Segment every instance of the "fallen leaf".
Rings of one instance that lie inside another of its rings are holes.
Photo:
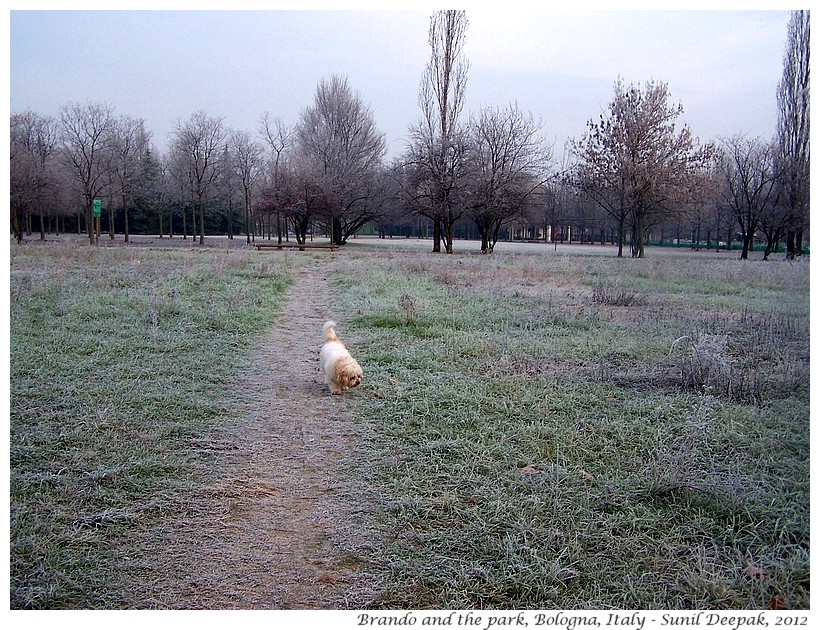
[[[785,599],[783,596],[772,596],[769,601],[769,606],[771,610],[787,610]]]

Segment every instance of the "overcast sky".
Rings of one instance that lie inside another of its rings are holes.
[[[370,108],[393,153],[402,151],[409,124],[420,117],[417,99],[420,77],[429,57],[427,30],[432,9],[396,11],[330,10],[306,11],[97,11],[13,10],[10,15],[10,113],[30,109],[42,115],[55,115],[64,103],[110,102],[117,113],[144,119],[159,150],[164,150],[175,123],[200,110],[224,118],[229,127],[256,132],[261,114],[267,110],[291,125],[312,101],[317,82],[334,74],[344,75]],[[559,157],[568,138],[583,136],[588,119],[597,118],[612,97],[614,83],[621,76],[626,83],[667,82],[673,100],[684,105],[682,119],[702,141],[742,133],[770,138],[776,126],[776,87],[780,79],[789,13],[785,11],[527,11],[514,2],[485,3],[493,9],[467,8],[469,24],[464,52],[469,62],[466,111],[513,102],[542,121]]]

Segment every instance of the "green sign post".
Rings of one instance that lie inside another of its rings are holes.
[[[98,244],[100,232],[101,215],[102,205],[101,199],[95,198],[93,201],[93,212],[94,224],[95,244]]]

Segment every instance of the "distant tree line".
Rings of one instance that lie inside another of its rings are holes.
[[[778,124],[772,140],[738,134],[701,145],[686,125],[676,127],[684,108],[674,103],[664,82],[626,85],[618,78],[611,102],[580,138],[569,140],[561,165],[556,163],[542,123],[512,103],[464,114],[469,63],[462,53],[469,21],[464,11],[436,11],[429,20],[430,57],[419,86],[420,119],[409,125],[405,152],[387,161],[385,136],[377,129],[371,110],[344,77],[333,75],[319,82],[312,102],[291,126],[269,112],[262,113],[256,133],[228,128],[224,118],[200,111],[174,124],[165,154],[158,151],[144,121],[120,114],[106,103],[66,104],[54,118],[28,111],[11,115],[10,188],[11,232],[20,241],[25,234],[73,231],[85,234],[93,245],[102,235],[146,233],[203,241],[208,234],[304,242],[320,231],[340,246],[359,233],[432,239],[432,251],[452,253],[454,238],[478,238],[482,252],[492,252],[499,239],[614,243],[642,258],[647,243],[684,243],[692,247],[729,248],[737,240],[743,259],[760,242],[767,257],[783,245],[789,258],[802,254],[809,227],[809,11],[794,11],[789,23],[782,79],[777,90]],[[95,218],[95,199],[102,204],[102,216]]]

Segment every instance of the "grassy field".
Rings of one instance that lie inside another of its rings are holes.
[[[333,256],[338,318],[344,322],[345,339],[366,371],[365,383],[342,401],[353,411],[363,455],[358,470],[362,492],[379,502],[367,517],[374,544],[362,568],[381,608],[807,608],[809,600],[809,264],[739,262],[710,254],[626,260],[595,256],[509,254],[444,256],[353,247]],[[92,248],[30,245],[12,246],[10,286],[11,338],[11,604],[13,608],[116,608],[136,605],[116,567],[133,554],[159,552],[130,548],[129,530],[185,514],[187,496],[198,493],[208,461],[201,446],[218,433],[232,372],[246,360],[242,352],[275,320],[276,302],[288,284],[296,257],[248,252]]]
[[[287,286],[289,274],[281,265],[247,252],[117,249],[30,244],[12,248],[10,284],[10,375],[11,607],[16,608],[117,608],[139,606],[121,568],[128,558],[152,555],[162,550],[134,548],[129,532],[185,513],[201,488],[208,463],[208,443],[219,428],[232,372],[240,365],[253,338],[271,325],[276,312],[275,301]]]
[[[357,403],[373,438],[370,477],[383,486],[385,546],[374,561],[385,576],[381,606],[396,608],[760,608],[809,606],[809,285],[807,264],[753,263],[708,256],[687,259],[657,257],[639,261],[599,257],[514,255],[437,257],[397,253],[384,259],[349,259],[338,281],[367,376]]]

